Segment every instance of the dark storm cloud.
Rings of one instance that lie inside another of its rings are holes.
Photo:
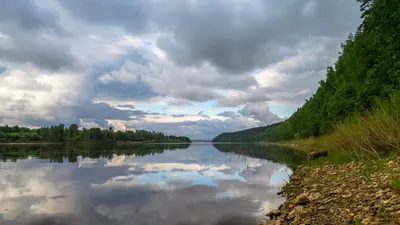
[[[80,118],[99,118],[110,119],[125,120],[129,120],[131,115],[132,116],[139,116],[146,115],[147,113],[141,110],[120,110],[113,107],[103,102],[99,103],[85,104],[76,108],[75,107],[71,110],[78,112]]]
[[[61,41],[55,38],[44,37],[34,32],[27,33],[21,32],[16,32],[12,34],[12,40],[14,44],[13,48],[0,47],[0,58],[4,60],[20,63],[30,63],[40,68],[55,71],[65,68],[73,69],[77,63],[75,54],[73,55],[68,45]]]
[[[59,19],[56,15],[49,11],[40,7],[32,0],[19,1],[11,0],[4,0],[1,2],[0,13],[0,23],[12,23],[24,29],[33,30],[49,29],[57,31],[61,29],[58,24]]]
[[[68,9],[73,16],[82,20],[90,24],[112,26],[122,26],[128,31],[134,33],[142,33],[146,31],[149,25],[149,18],[152,14],[152,7],[151,2],[146,0],[130,1],[122,0],[106,1],[84,0],[61,0],[62,5],[67,9]]]
[[[6,0],[1,2],[0,13],[0,32],[8,37],[4,41],[0,48],[0,57],[2,60],[19,63],[30,63],[40,68],[55,71],[64,68],[71,69],[75,69],[78,65],[75,54],[73,55],[68,45],[60,39],[65,33],[59,22],[59,17],[54,13],[37,5],[35,1],[22,1]]]
[[[140,110],[120,110],[102,102],[98,103],[94,103],[90,101],[75,105],[58,105],[48,109],[52,119],[45,119],[32,115],[27,114],[20,118],[15,115],[11,116],[0,116],[0,120],[9,119],[15,119],[20,123],[17,125],[32,126],[48,126],[62,123],[66,125],[73,124],[81,124],[81,119],[83,123],[94,123],[102,127],[106,127],[110,124],[105,120],[121,120],[125,121],[134,120],[140,120],[147,115],[160,115],[157,113],[150,113]],[[19,100],[9,106],[7,110],[18,112],[25,112],[23,113],[33,112],[33,109],[29,100]]]
[[[135,83],[109,83],[107,84],[97,83],[94,89],[94,92],[97,98],[102,99],[113,100],[111,99],[128,100],[134,99],[137,100],[143,100],[148,99],[152,97],[159,96],[159,94],[155,93],[149,85],[145,83],[141,82]]]
[[[204,1],[180,1],[175,3],[155,1],[116,1],[109,3],[94,4],[92,0],[63,0],[63,5],[74,15],[90,23],[98,25],[118,25],[133,33],[146,33],[152,31],[160,31],[164,33],[158,38],[157,43],[176,62],[181,65],[199,65],[203,62],[210,62],[225,71],[232,73],[246,72],[256,67],[262,67],[268,64],[273,63],[293,53],[290,48],[310,37],[319,37],[342,38],[357,26],[359,19],[359,13],[356,1],[333,1],[329,0],[287,1],[283,2],[265,1],[247,1],[239,2],[202,0]]]
[[[64,123],[68,124],[72,121],[78,121],[81,119],[86,119],[86,122],[93,122],[100,125],[105,126],[109,123],[105,120],[121,120],[125,121],[138,119],[150,114],[141,110],[121,110],[113,107],[103,102],[97,103],[87,102],[81,105],[73,106],[67,106],[55,107],[52,111],[52,115],[56,115],[56,120],[61,121],[65,121]]]

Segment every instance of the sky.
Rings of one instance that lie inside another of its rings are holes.
[[[17,125],[33,127],[75,123],[82,127],[112,127],[119,130],[140,129],[159,131],[169,134],[184,135],[194,139],[210,139],[223,132],[230,132],[279,122],[288,117],[316,91],[319,81],[325,78],[327,66],[333,65],[340,49],[340,45],[350,33],[355,31],[360,21],[359,5],[356,0],[289,0],[283,1],[265,0],[105,0],[2,0],[0,11],[0,124]]]

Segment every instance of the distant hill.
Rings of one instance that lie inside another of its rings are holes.
[[[266,140],[269,133],[269,132],[273,131],[275,127],[279,126],[281,123],[271,125],[262,127],[258,127],[240,131],[228,133],[223,133],[219,135],[212,140],[212,142],[255,142],[259,141]]]

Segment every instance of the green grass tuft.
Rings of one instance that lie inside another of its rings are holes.
[[[391,179],[390,185],[393,190],[399,194],[400,194],[400,177],[395,177],[397,178],[392,178],[392,181]]]

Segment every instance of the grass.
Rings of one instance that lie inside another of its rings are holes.
[[[400,154],[400,92],[392,95],[390,99],[386,101],[378,101],[375,107],[370,112],[364,113],[358,113],[337,126],[334,132],[331,134],[315,138],[315,137],[305,139],[282,142],[279,144],[290,146],[308,152],[315,150],[327,150],[329,153],[326,159],[317,160],[314,164],[320,164],[328,162],[332,163],[339,164],[354,160],[362,160],[374,158],[376,159],[381,158],[393,153]]]
[[[390,182],[390,185],[393,190],[399,194],[400,194],[400,177],[394,177],[396,178],[392,178]]]
[[[335,144],[337,149],[353,153],[355,155],[359,158],[380,158],[383,153],[393,152],[400,153],[400,94],[395,94],[387,101],[377,103],[375,108],[370,112],[363,115],[359,113],[336,127],[335,132],[329,136]]]
[[[293,184],[289,182],[287,183],[281,187],[281,191],[285,193],[285,194],[289,194],[289,193],[294,195],[295,196],[299,195],[301,190],[301,188],[298,183]]]
[[[283,145],[298,149],[304,152],[308,153],[317,150],[324,150],[328,151],[328,156],[315,159],[306,163],[309,165],[313,165],[336,164],[342,164],[357,160],[357,157],[353,157],[355,156],[345,151],[339,151],[336,145],[332,142],[332,138],[329,134],[329,136],[322,136],[317,138],[313,137],[305,139],[295,140],[283,142],[280,142],[279,145]]]

